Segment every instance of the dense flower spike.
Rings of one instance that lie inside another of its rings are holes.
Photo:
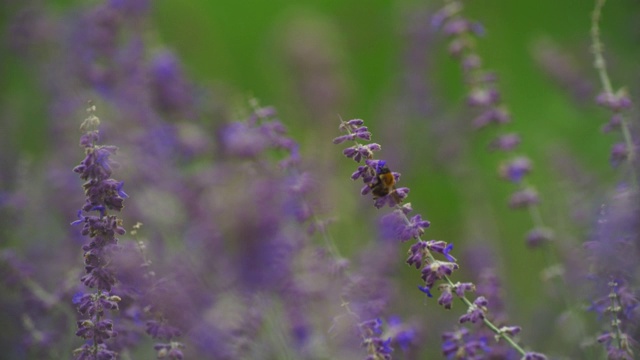
[[[389,172],[385,160],[375,160],[372,153],[361,153],[356,150],[364,147],[352,135],[359,129],[363,128],[364,122],[361,118],[340,123],[340,129],[348,134],[334,139],[336,145],[348,140],[356,142],[345,155],[359,162],[364,156],[366,165],[358,167],[351,176],[352,180],[362,179],[365,184],[361,191],[362,196],[372,192],[374,197],[374,206],[379,209],[387,202],[394,210],[382,218],[381,225],[382,232],[386,237],[404,241],[415,240],[408,250],[407,264],[420,270],[423,284],[417,288],[429,297],[433,296],[431,292],[435,285],[442,292],[437,302],[447,310],[452,308],[454,293],[467,307],[467,313],[460,317],[459,322],[483,323],[495,333],[496,339],[504,338],[513,349],[523,356],[527,354],[512,338],[521,328],[513,326],[505,326],[499,328],[487,318],[488,308],[488,300],[483,296],[479,296],[472,303],[466,296],[465,292],[472,292],[476,289],[473,283],[453,283],[450,277],[459,267],[456,259],[450,253],[453,248],[453,244],[437,240],[424,241],[420,238],[430,223],[422,219],[421,215],[408,216],[413,209],[407,204],[401,206],[401,202],[406,196],[406,192],[396,197],[390,197],[399,190],[394,187],[399,175]],[[471,345],[459,344],[465,334],[446,336],[443,351],[448,358],[481,358],[482,354],[478,353],[481,349],[488,349],[485,342],[476,342]],[[389,339],[385,341],[378,338],[370,339],[373,334],[380,334],[380,320],[372,320],[361,324],[361,328],[368,329],[365,333],[365,344],[370,355],[369,359],[387,359]],[[509,180],[517,182],[531,169],[527,159],[517,159],[510,166],[513,170],[507,170]],[[538,199],[530,192],[517,201],[517,206],[522,207],[534,204]],[[458,23],[459,29],[451,27],[452,32],[464,31],[471,24],[465,23]],[[434,254],[440,254],[445,260],[437,260]],[[386,184],[384,188],[385,192],[380,192],[381,184]],[[379,202],[378,199],[392,199]],[[372,135],[367,131],[368,140]]]
[[[90,341],[74,352],[77,359],[115,359],[116,353],[108,350],[104,342],[116,336],[112,320],[105,319],[105,310],[118,310],[119,296],[109,294],[116,282],[116,277],[111,265],[112,254],[119,250],[118,240],[115,236],[125,234],[121,219],[113,215],[107,215],[108,210],[122,211],[124,198],[128,197],[122,189],[123,183],[111,178],[112,168],[110,157],[117,149],[112,146],[101,146],[96,144],[99,140],[99,120],[95,114],[95,106],[89,106],[89,115],[80,128],[84,133],[79,144],[85,149],[85,158],[74,170],[85,182],[84,187],[86,198],[85,204],[78,214],[79,219],[71,225],[83,224],[82,234],[92,240],[83,246],[86,275],[80,279],[86,287],[97,289],[95,293],[79,294],[73,299],[80,313],[88,318],[77,322],[78,328],[76,335]],[[99,215],[82,215],[83,212],[98,212]]]

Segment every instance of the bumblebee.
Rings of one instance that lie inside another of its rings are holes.
[[[391,195],[395,201],[398,205],[401,201],[400,196],[396,192],[396,187],[395,186],[396,182],[395,178],[393,174],[386,165],[384,165],[377,170],[377,175],[375,179],[369,186],[373,195],[374,200],[384,196]]]

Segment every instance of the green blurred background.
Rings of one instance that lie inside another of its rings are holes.
[[[250,97],[257,97],[263,105],[275,105],[283,121],[302,144],[304,154],[313,159],[326,175],[327,206],[336,221],[330,231],[343,253],[350,255],[376,235],[372,227],[379,212],[358,195],[359,186],[348,179],[355,165],[341,156],[342,147],[330,145],[340,119],[363,118],[383,148],[381,158],[389,158],[392,169],[402,173],[401,185],[411,187],[410,200],[416,210],[433,223],[426,237],[454,242],[464,270],[465,248],[487,247],[506,279],[505,286],[512,322],[534,328],[523,336],[540,345],[549,324],[536,323],[534,314],[544,314],[560,304],[553,301],[546,303],[548,288],[539,275],[548,263],[541,252],[527,250],[522,239],[532,225],[528,213],[509,211],[505,202],[514,187],[497,179],[496,168],[505,155],[484,151],[495,131],[471,132],[459,65],[446,54],[446,42],[436,34],[428,34],[423,41],[411,41],[412,31],[428,31],[428,14],[441,6],[439,1],[269,0],[158,0],[154,2],[152,30],[145,35],[154,42],[171,48],[179,55],[189,76],[198,83],[215,88],[219,102],[240,104]],[[497,71],[504,100],[514,116],[507,129],[520,133],[524,141],[518,152],[532,158],[535,165],[531,183],[539,189],[542,199],[541,211],[547,224],[555,229],[562,247],[576,246],[585,239],[591,219],[604,192],[611,189],[619,175],[608,165],[609,148],[618,135],[604,135],[599,131],[608,114],[591,103],[590,98],[578,99],[548,76],[535,60],[536,43],[552,41],[575,60],[576,69],[595,89],[599,88],[589,52],[590,13],[594,2],[581,0],[553,1],[474,0],[467,3],[466,15],[483,23],[487,34],[477,42],[486,67]],[[17,147],[38,159],[49,151],[47,135],[41,131],[46,118],[36,81],[16,56],[4,54],[1,69],[3,109],[19,113],[25,121],[1,130],[11,132]],[[604,10],[603,35],[614,87],[628,86],[634,95],[639,78],[640,3],[631,0],[611,1]],[[315,105],[305,95],[305,85],[323,80],[334,98]],[[410,109],[422,100],[407,86],[409,76],[425,84],[425,112]],[[418,285],[418,273],[403,266],[404,254],[398,260],[398,275],[410,286]],[[409,69],[406,60],[410,51],[423,52],[424,68]],[[436,311],[434,302],[424,305],[418,294],[408,293],[406,301],[431,313]],[[81,2],[59,1],[51,3],[60,9]],[[575,211],[585,216],[576,220]]]

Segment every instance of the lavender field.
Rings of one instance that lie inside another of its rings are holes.
[[[633,1],[382,0],[360,1],[106,0],[5,0],[0,7],[0,359],[224,359],[407,359],[565,360],[636,359],[640,344],[640,134],[637,101],[640,90],[640,3]]]

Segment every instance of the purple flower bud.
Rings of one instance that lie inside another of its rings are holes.
[[[427,243],[424,241],[419,241],[411,246],[408,252],[409,256],[405,263],[411,266],[415,266],[418,270],[422,265],[422,263],[425,249],[427,248]]]
[[[605,133],[620,129],[623,122],[623,118],[621,114],[619,113],[614,113],[611,117],[609,121],[609,122],[602,126],[601,131]]]
[[[448,244],[446,242],[442,241],[431,240],[426,242],[426,247],[431,251],[439,253],[444,255],[447,260],[451,262],[455,262],[457,260],[453,257],[448,253],[453,249],[453,245],[452,243]]]
[[[355,135],[355,136],[363,140],[370,141],[371,139],[371,135],[373,135],[369,132],[357,132],[353,134]]]
[[[513,209],[519,209],[528,207],[537,204],[539,201],[538,195],[536,191],[530,188],[522,190],[513,193],[509,201],[509,206]]]
[[[632,103],[630,99],[624,90],[620,90],[615,94],[608,93],[604,91],[597,95],[596,99],[596,103],[601,106],[605,107],[614,112],[618,112],[622,110],[627,109],[631,107]]]
[[[407,197],[410,190],[409,188],[405,187],[400,187],[395,190],[395,192],[398,196],[400,200],[404,200]]]
[[[467,101],[470,106],[479,107],[485,107],[489,106],[494,105],[500,100],[500,94],[496,89],[492,88],[478,87],[474,87],[471,91],[468,96]]]
[[[468,43],[462,39],[453,39],[450,43],[448,47],[448,52],[452,57],[456,58],[461,56],[467,48],[468,47]]]
[[[369,150],[370,154],[372,152],[381,150],[381,146],[379,144],[375,143],[371,143],[364,146]]]
[[[439,288],[442,293],[438,300],[438,304],[442,306],[447,310],[451,309],[453,300],[453,296],[451,286],[447,284],[443,284],[439,286]]]
[[[364,123],[365,122],[361,119],[354,119],[347,121],[347,123],[350,126],[359,127],[357,126],[362,126]]]
[[[401,211],[406,215],[407,215],[413,211],[411,203],[406,203],[401,206]]]
[[[485,315],[482,309],[476,307],[472,307],[466,314],[462,315],[459,319],[459,323],[461,324],[467,322],[475,323],[484,319]]]
[[[499,171],[500,177],[506,180],[510,181],[514,183],[518,183],[522,180],[524,176],[530,173],[532,169],[531,161],[525,157],[518,157],[500,165]]]
[[[362,177],[364,183],[369,183],[373,180],[374,176],[372,173],[371,168],[368,166],[359,166],[357,170],[351,175],[352,180],[356,180],[361,177]]]
[[[426,220],[422,220],[421,215],[415,215],[409,220],[409,224],[406,224],[404,228],[401,232],[400,238],[402,241],[406,241],[412,238],[417,239],[424,233],[425,228],[429,227],[430,222]]]
[[[466,56],[462,59],[462,66],[464,71],[467,72],[472,71],[478,69],[482,66],[482,62],[480,57],[475,54],[471,54]]]
[[[610,162],[613,167],[617,167],[622,163],[627,160],[629,153],[627,149],[626,144],[621,142],[622,143],[617,143],[612,146],[610,153]]]
[[[547,228],[535,228],[528,233],[526,237],[526,242],[528,246],[532,247],[537,247],[547,243],[553,239],[554,235],[552,230]]]
[[[454,287],[456,295],[459,297],[463,297],[466,291],[467,292],[475,292],[476,288],[476,286],[472,283],[457,283]]]
[[[343,150],[343,153],[346,157],[351,158],[352,158],[358,154],[357,149],[356,151],[356,146],[352,146]],[[358,162],[359,162],[359,160],[355,160]]]
[[[476,21],[471,23],[470,24],[470,31],[474,33],[475,35],[480,37],[484,36],[486,32],[485,28],[482,24],[482,23]]]
[[[479,307],[485,307],[488,305],[488,301],[485,297],[481,296],[480,296],[474,300],[473,304]]]
[[[443,30],[442,30],[445,35],[450,36],[458,35],[469,30],[470,26],[469,21],[463,18],[458,17],[453,19],[448,20],[444,25]]]
[[[506,123],[510,121],[510,115],[505,109],[501,108],[491,108],[486,110],[479,115],[473,120],[473,124],[476,129],[480,129],[485,127],[493,123],[498,124],[502,124]]]
[[[489,354],[491,349],[487,345],[486,340],[482,337],[478,339],[471,335],[466,328],[461,328],[452,332],[446,332],[442,334],[442,349],[443,355],[448,358],[456,358],[473,359],[484,358],[482,352]]]
[[[366,161],[365,159],[365,164],[369,166],[374,171],[376,175],[381,173],[382,167],[383,169],[386,165],[386,161],[384,160],[379,160],[367,159]]]
[[[333,139],[333,144],[339,144],[349,140],[353,140],[355,136],[354,134],[345,134],[347,135],[342,135],[337,137]]]
[[[430,287],[426,286],[418,286],[418,289],[424,293],[429,297],[433,297],[433,296],[430,291]]]
[[[500,332],[503,333],[505,333],[511,336],[514,336],[521,332],[521,327],[517,326],[504,326],[500,328]]]
[[[74,359],[77,360],[95,360],[96,358],[100,360],[115,360],[117,357],[117,353],[113,351],[108,350],[105,344],[92,345],[90,344],[85,344],[77,349],[73,351]],[[94,351],[97,347],[97,350],[94,354]],[[96,354],[97,352],[97,358]]]
[[[458,264],[450,262],[436,261],[430,264],[426,264],[421,271],[421,276],[427,286],[431,288],[437,280],[444,278],[444,276],[450,276],[453,272],[455,270],[459,268]]]
[[[489,145],[489,149],[493,150],[506,151],[512,151],[520,144],[521,140],[519,135],[515,133],[511,133],[509,134],[505,134],[500,136],[492,141]]]

